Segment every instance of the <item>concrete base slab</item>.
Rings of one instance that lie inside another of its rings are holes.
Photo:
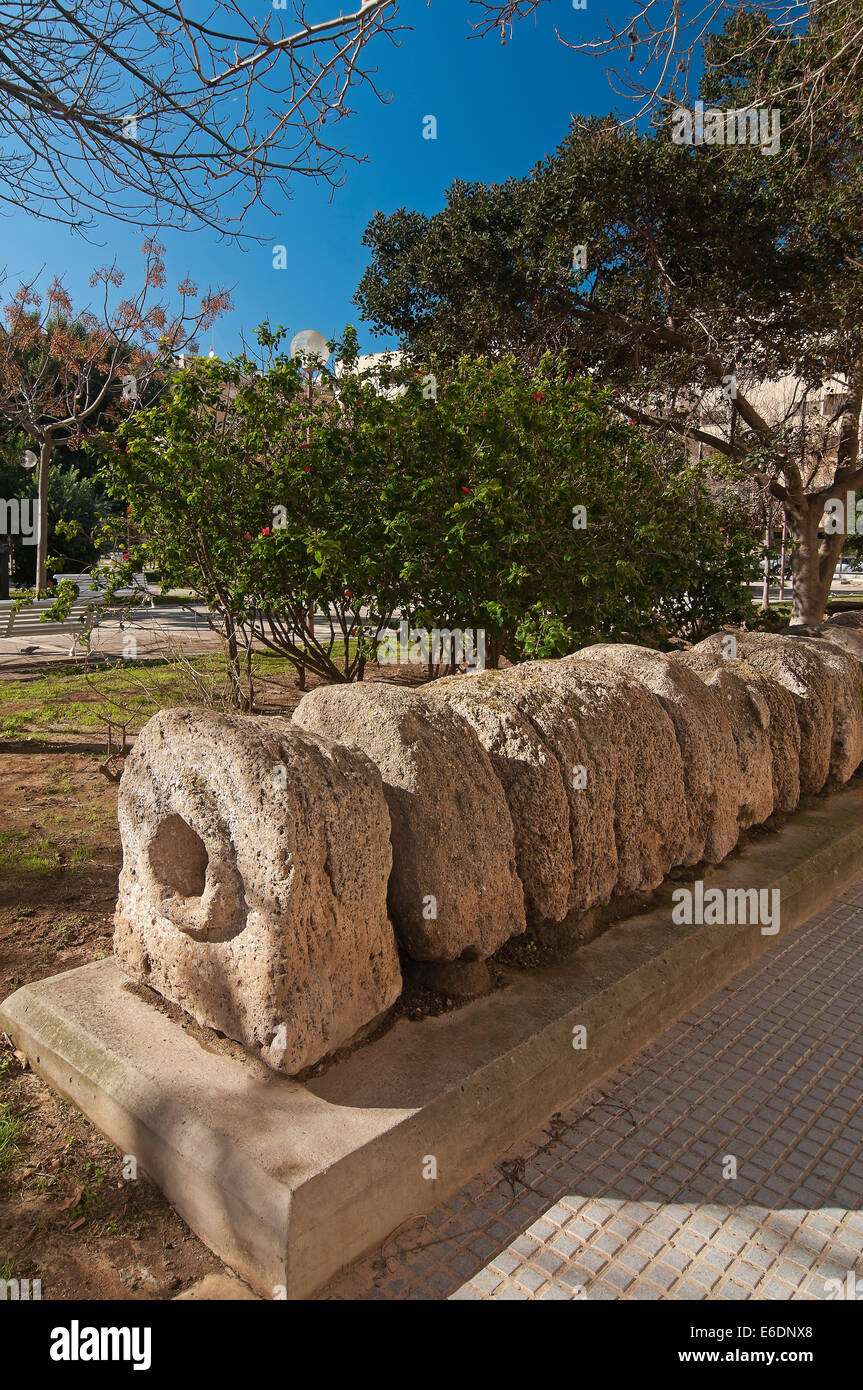
[[[182,1293],[175,1296],[174,1301],[260,1301],[257,1295],[243,1283],[234,1278],[219,1274],[209,1274]]]
[[[187,1029],[133,991],[110,959],[23,987],[0,1006],[0,1022],[43,1079],[76,1105],[126,1154],[133,1154],[200,1238],[265,1298],[306,1298],[342,1267],[374,1248],[402,1223],[432,1208],[558,1109],[562,1108],[833,899],[863,873],[863,789],[845,789],[733,855],[709,876],[709,887],[780,889],[781,929],[777,936],[762,935],[759,926],[676,926],[671,922],[671,884],[654,912],[623,920],[566,960],[531,972],[508,971],[505,988],[452,1013],[418,1022],[401,1019],[387,1032],[306,1085],[278,1075],[216,1035]],[[586,1048],[573,1047],[573,1028],[586,1027]],[[436,1160],[436,1178],[426,1178],[428,1156]]]

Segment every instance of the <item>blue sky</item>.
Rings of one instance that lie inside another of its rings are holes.
[[[201,231],[165,232],[169,285],[188,274],[201,286],[233,286],[234,311],[215,326],[213,345],[220,356],[238,348],[240,331],[250,336],[261,319],[283,324],[291,333],[311,326],[332,337],[348,322],[356,323],[364,350],[388,346],[361,323],[351,299],[369,256],[360,241],[367,222],[377,208],[389,213],[402,205],[432,213],[443,207],[446,189],[453,179],[496,181],[525,173],[563,139],[573,114],[604,113],[615,106],[602,63],[569,52],[555,37],[556,24],[564,37],[598,37],[604,27],[604,14],[625,15],[628,5],[587,0],[586,10],[573,10],[571,0],[553,0],[517,25],[504,46],[496,36],[468,38],[478,11],[464,0],[403,0],[400,19],[414,27],[403,34],[398,49],[385,40],[370,50],[378,67],[378,88],[393,94],[387,106],[360,92],[357,114],[341,126],[343,144],[370,157],[365,165],[345,165],[346,183],[330,199],[327,187],[297,179],[293,200],[282,204],[275,219],[264,213],[252,215],[246,229],[269,238],[265,244],[243,251]],[[134,286],[142,259],[134,230],[104,220],[83,240],[67,230],[43,223],[23,211],[0,222],[1,261],[11,279],[30,278],[44,262],[50,271],[60,270],[77,303],[86,300],[89,269],[115,257]],[[277,242],[287,248],[288,268],[274,270],[272,248]],[[437,140],[423,140],[423,117],[432,114],[437,118]],[[333,13],[332,0],[322,0],[314,12]]]

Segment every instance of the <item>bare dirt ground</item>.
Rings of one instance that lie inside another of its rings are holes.
[[[62,1100],[18,1059],[8,1038],[0,1033],[0,1278],[41,1279],[43,1299],[167,1299],[223,1265],[192,1233],[147,1178],[124,1179],[121,1154],[73,1107]],[[48,744],[17,735],[0,746],[0,1000],[24,984],[110,955],[121,848],[116,824],[117,786],[100,772],[99,730],[77,736],[66,732]],[[290,713],[303,693],[288,687],[270,712]],[[5,1157],[2,1147],[3,1119],[15,1121],[16,1135]],[[389,668],[384,678],[416,682],[416,669]]]
[[[0,1171],[0,1277],[41,1278],[44,1299],[124,1299],[167,1298],[222,1264],[193,1235],[147,1179],[123,1180],[121,1156],[76,1109],[63,1101],[17,1059],[7,1040],[0,1048],[0,1106],[9,1107],[21,1128],[7,1172]],[[99,755],[0,753],[4,851],[0,873],[0,998],[23,984],[109,955],[120,852],[116,821],[117,787],[98,772]],[[10,847],[26,846],[12,869]],[[19,831],[27,835],[23,843],[12,839]]]

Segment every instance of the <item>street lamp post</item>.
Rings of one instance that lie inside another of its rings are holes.
[[[310,444],[310,423],[313,400],[313,379],[316,370],[325,364],[331,354],[325,337],[316,330],[307,329],[299,331],[292,339],[289,350],[291,358],[300,358],[307,374],[306,381],[306,394],[309,411],[309,421],[306,428],[307,444]],[[307,636],[314,639],[314,629],[315,609],[312,601],[305,616],[305,628]],[[299,679],[299,689],[305,689],[305,670],[301,669]]]

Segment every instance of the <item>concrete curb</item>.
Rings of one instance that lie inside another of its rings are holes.
[[[111,959],[21,988],[0,1007],[0,1023],[46,1081],[83,1110],[123,1153],[134,1154],[199,1237],[265,1298],[307,1298],[341,1268],[379,1245],[397,1227],[438,1204],[556,1110],[561,1109],[830,902],[863,873],[863,787],[852,785],[732,854],[709,878],[710,888],[779,888],[783,907],[779,935],[763,936],[758,926],[676,926],[671,922],[671,883],[664,886],[656,910],[621,921],[565,960],[529,973],[508,970],[505,989],[449,1014],[415,1023],[401,1018],[389,1031],[306,1085],[278,1075],[218,1036],[190,1032],[132,991]],[[574,1026],[587,1028],[587,1048],[573,1048]],[[426,1156],[436,1159],[437,1178],[422,1177]]]

